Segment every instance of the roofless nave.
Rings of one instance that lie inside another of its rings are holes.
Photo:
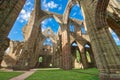
[[[79,62],[80,61],[79,67],[82,68],[86,68],[98,66],[97,67],[99,70],[100,75],[99,73],[100,80],[120,80],[120,52],[111,35],[109,29],[110,28],[117,34],[120,39],[120,2],[116,0],[69,0],[67,4],[67,6],[63,15],[61,15],[54,13],[44,11],[40,9],[40,0],[35,0],[35,4],[34,9],[31,14],[31,16],[27,24],[23,29],[24,38],[24,42],[22,42],[10,41],[7,37],[7,36],[15,21],[22,8],[25,3],[26,0],[1,0],[0,3],[0,62],[6,62],[8,67],[10,67],[16,70],[23,70],[27,69],[27,70],[32,68],[41,67],[40,65],[42,65],[42,67],[49,67],[49,63],[50,64],[54,67],[59,67],[65,70],[69,70],[78,66],[73,66],[74,63],[76,63],[74,58],[75,54],[71,54],[77,51],[80,55],[81,56]],[[52,30],[49,28],[43,32],[41,31],[41,27],[40,25],[43,20],[50,17],[54,18],[59,24],[60,26],[58,33],[58,34],[54,35]],[[84,21],[81,21],[74,19],[68,17],[70,12],[70,10],[74,4],[79,4],[81,7],[84,17]],[[52,46],[45,45],[44,47],[43,43],[46,38],[50,38],[52,42]],[[9,54],[4,56],[4,53],[8,46],[11,47]],[[75,31],[73,32],[70,31],[69,26],[72,23],[74,26]],[[39,64],[38,60],[39,58],[40,57],[44,58],[44,59],[43,63]],[[88,31],[84,34],[83,34],[81,29],[79,29],[83,27]],[[88,59],[87,61],[86,52],[88,52],[90,57],[90,62]],[[72,46],[73,43],[77,43],[77,48],[76,46]],[[87,45],[90,47],[85,47],[85,45]]]

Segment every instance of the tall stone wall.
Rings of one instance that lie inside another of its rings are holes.
[[[16,19],[22,8],[25,3],[26,0],[21,0],[23,1],[19,0],[13,0],[15,1],[11,0],[1,0],[0,3],[0,63],[1,63],[3,55],[4,55],[4,51],[6,50],[9,45],[9,39],[7,37]]]
[[[110,0],[101,0],[103,1],[97,0],[93,0],[95,1],[89,0],[84,0],[80,2],[80,4],[82,7],[85,17],[85,21],[87,28],[88,33],[90,37],[91,43],[93,50],[96,62],[97,62],[97,66],[100,72],[100,80],[119,80],[120,78],[120,71],[119,64],[120,66],[119,60],[120,62],[120,56],[119,58],[120,53],[110,33],[108,29],[109,26],[108,25],[106,21],[106,9],[108,5],[109,1]]]

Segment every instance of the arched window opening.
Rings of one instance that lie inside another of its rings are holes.
[[[71,44],[73,45],[71,46],[78,46],[76,42],[75,42]]]
[[[92,50],[90,44],[89,43],[85,45],[85,52],[86,58],[88,63],[92,63],[93,62],[94,64],[94,58]],[[92,58],[93,58],[93,59],[92,60]]]
[[[53,56],[52,58],[53,52],[53,44],[51,39],[50,38],[46,38],[46,39],[43,43],[43,49],[40,57],[43,56],[41,57],[43,58],[39,58],[40,65],[38,66],[44,68],[53,67],[51,65],[53,64],[52,59],[53,61]]]
[[[43,61],[43,57],[41,55],[39,58],[39,62],[42,63]]]
[[[120,48],[120,40],[114,31],[110,28],[109,29],[111,34],[113,38],[119,49],[120,49],[119,46]]]
[[[85,46],[86,48],[90,48],[90,45],[86,44]]]
[[[54,12],[59,14],[63,14],[65,9],[68,2],[68,0],[51,0],[53,1],[47,0],[41,0],[41,9],[45,11],[47,11]]]
[[[44,47],[45,45],[49,45],[52,46],[52,42],[50,38],[47,38],[43,43]]]
[[[48,18],[46,19],[41,22],[41,26],[42,32],[48,28],[50,27],[54,33],[55,34],[57,34],[59,26],[58,22],[53,18]]]
[[[75,32],[75,28],[73,24],[70,24],[69,28],[70,30],[70,32]]]
[[[84,20],[82,12],[80,6],[77,4],[76,4],[71,8],[69,16],[70,18],[74,18],[80,20]]]
[[[71,44],[71,48],[72,60],[72,67],[75,68],[83,68],[83,66],[81,60],[81,56],[78,46],[76,42],[74,42]]]

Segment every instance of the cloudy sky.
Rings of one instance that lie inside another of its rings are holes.
[[[33,10],[34,6],[34,0],[27,0],[17,19],[15,23],[8,36],[11,40],[17,40],[22,41],[24,40],[22,32],[22,28],[26,25],[29,18],[32,10]],[[69,0],[44,0],[40,1],[42,2],[41,6],[42,10],[44,10],[57,13],[59,14],[63,14],[68,1]],[[44,20],[43,20],[41,24],[42,24],[42,30],[43,32],[46,28],[51,27],[51,28],[54,32],[56,34],[58,30],[59,26],[59,24],[55,21],[56,20],[52,18],[48,18]],[[83,18],[79,5],[77,5],[77,4],[73,6],[71,10],[69,18],[70,17],[75,18],[81,20],[83,20]],[[120,45],[120,41],[119,40],[115,34],[116,33],[112,33],[112,36],[113,34],[115,41],[116,39],[116,43]]]

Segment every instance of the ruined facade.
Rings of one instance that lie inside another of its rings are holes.
[[[9,41],[10,41],[7,37],[7,36],[9,33],[16,19],[22,8],[25,3],[25,0],[21,1],[16,0],[12,1],[8,0],[1,0],[0,3],[0,63],[1,63],[4,53],[4,52],[7,48],[9,45]]]
[[[10,41],[9,46],[7,50],[8,51],[6,51],[1,64],[2,67],[6,67],[11,68],[16,65],[17,61],[18,60],[20,55],[21,55],[23,44],[23,42],[15,41]]]
[[[35,4],[34,9],[31,14],[31,16],[29,20],[27,25],[23,28],[24,40],[23,44],[21,48],[22,50],[20,53],[19,58],[16,59],[16,64],[12,67],[15,69],[26,69],[35,68],[38,64],[38,60],[41,54],[42,56],[44,52],[43,48],[47,49],[47,48],[43,46],[43,41],[48,37],[50,37],[53,43],[52,50],[52,62],[53,66],[58,67],[60,67],[65,70],[69,70],[72,69],[72,52],[74,52],[75,47],[71,47],[72,42],[76,42],[78,46],[78,49],[80,53],[81,57],[81,63],[84,68],[92,67],[97,65],[98,71],[99,69],[100,75],[99,73],[100,80],[119,80],[120,78],[120,52],[117,47],[110,33],[109,28],[111,28],[120,38],[120,2],[116,0],[69,0],[67,6],[63,15],[61,15],[41,10],[40,7],[40,0],[35,0]],[[9,32],[21,9],[25,2],[25,0],[22,1],[18,0],[14,1],[5,0],[1,0],[0,3],[0,18],[2,18],[0,21],[0,56],[1,54],[0,59],[1,61],[4,53],[4,52],[9,45],[9,39],[7,39],[7,36]],[[60,28],[57,35],[54,35],[50,29],[49,29],[44,32],[41,31],[41,22],[45,19],[50,17],[52,17],[59,23],[60,27]],[[83,13],[84,19],[84,21],[80,21],[75,19],[71,19],[68,17],[70,12],[70,10],[74,4],[79,4],[81,7]],[[86,52],[87,50],[90,54],[91,58],[91,63],[88,62],[86,58]],[[75,32],[70,32],[70,28],[69,27],[70,23],[74,24],[75,28]],[[79,27],[83,27],[83,25],[86,30],[86,32],[87,33],[83,34]],[[89,49],[84,46],[87,44],[90,46]],[[5,11],[9,11],[7,13],[9,14],[2,14],[7,12]],[[6,6],[8,10],[5,9]],[[48,31],[50,32],[48,35]]]

